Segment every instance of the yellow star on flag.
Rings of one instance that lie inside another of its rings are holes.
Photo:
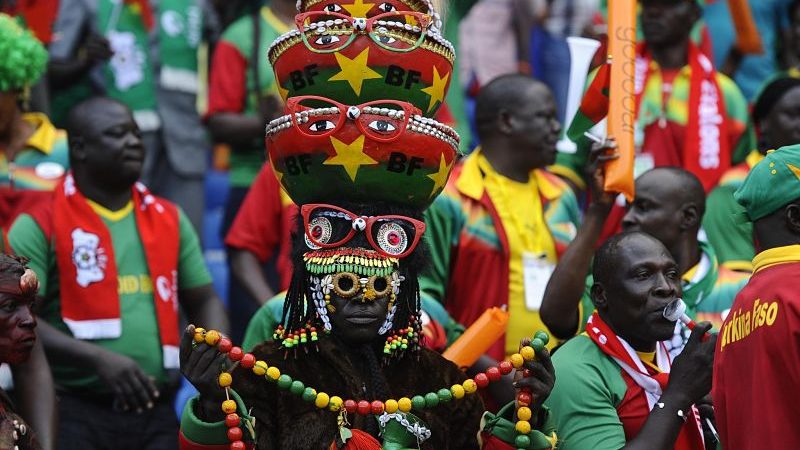
[[[379,163],[367,155],[363,151],[365,136],[361,135],[348,145],[334,137],[329,137],[336,151],[336,155],[327,159],[323,164],[326,165],[341,165],[354,183],[360,166],[365,165],[373,165]]]
[[[446,73],[444,77],[441,77],[435,65],[433,68],[433,81],[432,85],[420,90],[431,97],[427,112],[431,111],[437,102],[443,102],[445,94],[445,88],[449,79],[450,73]]]
[[[430,197],[434,196],[434,195],[439,189],[444,187],[447,181],[450,169],[450,166],[446,165],[445,159],[443,153],[440,157],[439,167],[438,172],[427,175],[427,177],[433,180],[434,184],[431,192]]]
[[[341,6],[350,13],[351,17],[360,18],[366,18],[368,13],[375,5],[371,3],[365,4],[364,5],[363,0],[356,0],[351,4],[342,4]]]
[[[791,164],[787,163],[787,167],[793,172],[798,179],[799,181],[800,179],[800,168],[797,167]]]
[[[368,67],[367,63],[369,52],[369,48],[365,48],[359,55],[352,59],[348,58],[337,51],[334,55],[341,70],[340,72],[330,78],[329,81],[347,81],[358,97],[359,97],[364,80],[382,78],[380,74]]]

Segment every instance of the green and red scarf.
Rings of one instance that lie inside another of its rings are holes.
[[[587,334],[603,353],[614,360],[622,368],[622,375],[628,386],[628,391],[617,409],[621,421],[627,437],[635,436],[641,429],[649,413],[658,402],[668,383],[671,361],[665,346],[660,342],[656,347],[656,363],[660,372],[649,371],[632,347],[606,324],[595,311],[589,319],[586,328]],[[693,404],[688,413],[688,417],[681,429],[673,449],[678,450],[703,450],[705,447],[699,413]]]
[[[726,170],[730,167],[731,151],[728,138],[729,134],[729,125],[724,102],[724,94],[716,79],[716,73],[711,62],[699,49],[696,45],[690,42],[688,46],[688,58],[690,69],[690,90],[688,98],[688,118],[683,146],[678,145],[682,150],[682,155],[668,155],[669,151],[658,151],[659,144],[669,146],[669,139],[655,138],[647,140],[647,146],[654,147],[647,150],[653,154],[655,166],[677,165],[674,156],[680,156],[680,165],[698,177],[707,191],[713,188]],[[659,68],[653,67],[650,53],[645,43],[640,43],[637,48],[635,71],[636,110],[638,115],[650,76],[662,76]],[[663,103],[660,109],[664,110]]]
[[[119,338],[122,333],[117,271],[111,234],[104,223],[77,188],[70,172],[54,193],[51,227],[59,273],[62,318],[76,338],[86,340]],[[165,368],[178,368],[178,342],[177,266],[179,253],[179,218],[176,206],[155,197],[140,183],[136,183],[132,190],[135,219],[153,284],[153,295],[161,340]]]

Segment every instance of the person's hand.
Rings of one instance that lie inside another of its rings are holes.
[[[712,383],[712,375],[714,352],[717,338],[717,334],[711,334],[707,340],[702,338],[712,327],[709,322],[701,322],[695,326],[682,353],[674,360],[665,394],[677,395],[682,402],[681,407],[686,407],[698,401],[710,392]]]
[[[115,397],[115,404],[124,411],[134,411],[140,413],[147,409],[152,409],[155,401],[160,395],[152,378],[143,372],[138,363],[129,357],[106,350],[98,351],[94,363],[95,369],[102,382],[109,386]]]
[[[529,407],[532,412],[532,417],[536,418],[540,409],[544,402],[549,396],[555,384],[555,371],[551,361],[550,354],[545,346],[540,351],[536,351],[534,360],[524,362],[523,367],[524,370],[516,370],[514,385],[518,392],[523,388],[527,388],[530,392],[532,401]],[[523,338],[520,343],[520,349],[526,346],[530,345],[532,339],[528,338]]]
[[[698,410],[703,431],[704,441],[708,448],[714,448],[710,445],[718,442],[719,438],[716,431],[716,427],[715,414],[710,393],[694,404]]]
[[[87,37],[83,45],[83,51],[82,55],[86,64],[91,65],[100,62],[104,62],[110,59],[114,53],[107,38],[101,35],[95,33],[91,33]]]
[[[218,384],[219,376],[225,366],[226,355],[218,351],[216,347],[203,343],[194,345],[193,340],[196,326],[189,324],[184,332],[180,344],[180,368],[183,375],[200,393],[205,418],[212,419],[222,415],[220,404],[225,398],[224,390]]]
[[[280,97],[273,94],[260,97],[258,104],[258,110],[261,118],[266,123],[282,115],[284,103]]]
[[[610,210],[618,194],[604,191],[605,177],[605,167],[606,163],[619,157],[616,141],[612,138],[599,143],[593,143],[589,154],[589,162],[586,168],[586,175],[589,181],[589,187],[591,198],[591,204]]]

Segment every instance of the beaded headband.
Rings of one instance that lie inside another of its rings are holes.
[[[402,52],[388,50],[367,34],[359,34],[342,50],[331,53],[322,53],[308,48],[300,31],[295,30],[286,33],[274,41],[268,52],[270,62],[274,70],[278,88],[284,99],[304,95],[317,95],[333,99],[343,103],[353,104],[382,99],[402,99],[411,103],[421,110],[423,115],[432,117],[444,101],[451,79],[453,68],[454,50],[451,44],[437,33],[428,31],[415,49]]]

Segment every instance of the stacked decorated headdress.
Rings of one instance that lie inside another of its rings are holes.
[[[454,47],[440,35],[441,21],[429,0],[299,0],[295,29],[277,38],[268,51],[281,95],[286,102],[284,115],[266,125],[266,145],[272,166],[286,192],[301,208],[304,235],[295,244],[295,270],[285,303],[283,322],[274,335],[289,350],[311,344],[331,329],[329,314],[335,314],[330,295],[367,301],[389,296],[389,312],[379,332],[386,336],[385,355],[388,361],[418,347],[421,326],[416,268],[404,258],[412,257],[426,226],[418,217],[444,187],[457,157],[459,138],[453,129],[432,119],[445,97],[453,69]],[[357,212],[348,211],[346,205],[359,205]]]

